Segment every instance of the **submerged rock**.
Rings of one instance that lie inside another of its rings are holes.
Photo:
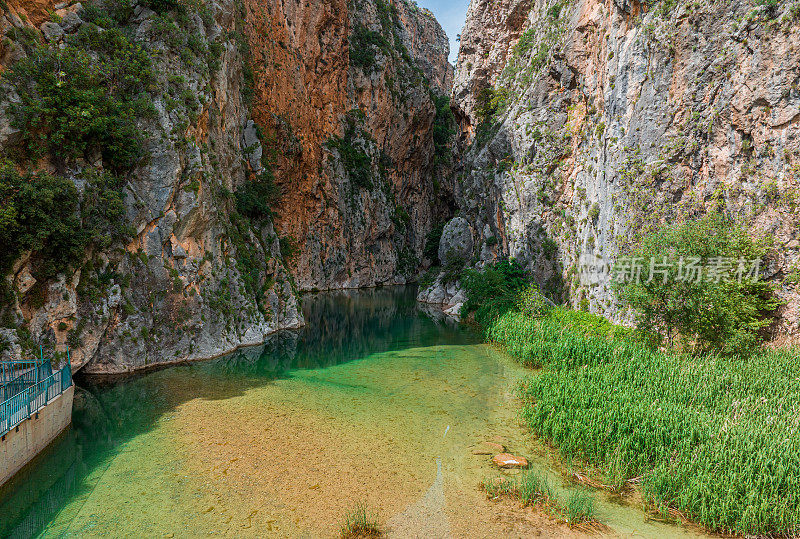
[[[479,447],[473,450],[472,453],[474,455],[490,455],[498,453],[505,453],[505,447],[500,444],[492,442],[482,442]]]

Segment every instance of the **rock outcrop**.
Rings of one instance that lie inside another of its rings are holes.
[[[797,270],[800,265],[800,61],[800,8],[796,2],[640,2],[636,0],[504,1],[472,0],[461,42],[453,95],[467,148],[456,172],[455,193],[459,212],[476,232],[475,265],[501,255],[516,257],[527,266],[550,297],[618,319],[623,315],[609,290],[607,276],[592,269],[605,269],[637,232],[649,226],[721,209],[746,225],[754,236],[774,238],[775,246],[766,270],[786,304],[772,330],[776,333],[798,333],[800,321]]]

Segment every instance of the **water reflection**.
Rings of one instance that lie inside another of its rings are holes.
[[[475,338],[435,310],[424,310],[415,302],[416,290],[410,287],[360,291],[342,291],[305,296],[302,307],[308,324],[303,330],[282,332],[273,336],[262,346],[248,348],[215,360],[112,380],[77,377],[72,427],[31,465],[0,491],[0,537],[31,537],[41,532],[67,502],[90,491],[93,484],[91,474],[116,454],[126,441],[153,428],[157,420],[188,399],[224,399],[239,395],[249,389],[289,375],[293,370],[323,368],[359,359],[371,354],[414,347],[477,342]]]

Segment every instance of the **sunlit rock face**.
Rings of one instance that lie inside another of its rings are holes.
[[[19,355],[40,344],[63,352],[69,347],[73,364],[90,372],[120,372],[180,361],[213,357],[244,345],[257,344],[274,331],[304,324],[297,297],[303,289],[359,287],[404,282],[418,272],[426,234],[449,210],[438,201],[440,165],[433,146],[434,95],[448,95],[453,75],[446,36],[430,13],[404,1],[280,2],[217,0],[177,17],[173,11],[161,15],[142,5],[125,14],[119,27],[151,56],[158,82],[149,91],[155,117],[138,120],[137,127],[146,134],[146,158],[124,177],[125,220],[133,232],[128,243],[90,252],[67,274],[39,283],[30,254],[24,254],[5,278],[14,292],[12,304],[3,307],[5,354]],[[0,45],[0,66],[4,69],[26,55],[21,40],[27,36],[61,47],[90,21],[80,4],[4,1],[0,29],[7,37]],[[237,209],[239,189],[270,168],[282,192],[269,214],[243,217]],[[66,164],[49,154],[36,167],[72,179],[81,190],[80,174],[85,168],[104,169],[103,160],[96,156]],[[20,132],[12,126],[9,105],[16,97],[6,90],[0,92],[0,145],[4,151],[16,143]]]
[[[266,3],[254,0],[248,3],[248,35],[257,70],[254,114],[259,123],[277,135],[276,176],[284,194],[277,211],[276,224],[280,234],[295,240],[298,250],[291,270],[301,290],[358,287],[402,283],[414,275],[420,262],[426,235],[442,213],[433,140],[434,105],[431,94],[449,94],[453,68],[448,62],[449,46],[447,37],[431,13],[404,1],[380,1],[312,3]],[[347,157],[346,152],[354,150],[363,157],[362,163]]]
[[[651,226],[721,209],[745,224],[756,237],[770,237],[776,242],[765,271],[787,303],[772,329],[775,335],[798,332],[798,286],[785,278],[800,264],[800,161],[798,131],[800,116],[800,41],[796,8],[789,3],[769,8],[755,1],[717,3],[586,0],[564,2],[472,0],[462,38],[453,95],[467,148],[453,182],[459,211],[477,233],[475,263],[488,261],[498,254],[514,256],[532,270],[539,284],[554,298],[619,319],[623,316],[610,293],[607,280],[591,268],[603,269],[635,235]],[[480,128],[488,110],[496,114]]]

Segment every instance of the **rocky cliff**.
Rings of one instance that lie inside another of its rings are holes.
[[[524,262],[550,297],[615,318],[622,316],[608,288],[607,275],[598,274],[638,232],[650,226],[722,209],[747,226],[754,236],[774,238],[775,244],[766,272],[787,303],[772,330],[777,334],[798,332],[800,300],[797,285],[800,262],[800,94],[797,87],[800,77],[800,3],[763,1],[713,2],[610,0],[512,0],[496,2],[473,0],[462,37],[453,93],[466,147],[453,182],[459,214],[468,221],[475,246],[470,252],[472,263],[483,263],[505,254]]]
[[[28,355],[42,345],[60,354],[69,348],[73,365],[89,372],[118,372],[219,355],[243,345],[260,343],[270,332],[303,324],[297,294],[302,289],[354,287],[405,281],[420,265],[425,235],[444,210],[435,202],[436,172],[443,162],[433,138],[437,96],[445,94],[452,79],[446,36],[430,14],[405,1],[336,1],[318,4],[257,0],[104,2],[62,3],[10,0],[0,3],[2,86],[0,109],[0,196],[4,200],[0,234],[3,239],[2,346],[3,354]]]
[[[449,50],[448,39],[431,14],[412,3],[375,1],[285,4],[252,0],[248,20],[248,36],[256,68],[255,118],[282,141],[274,147],[276,178],[284,194],[277,207],[276,227],[298,247],[291,269],[300,290],[360,287],[402,283],[415,274],[421,260],[425,236],[442,212],[436,177],[442,161],[437,158],[433,135],[437,115],[433,96],[448,94],[452,79],[452,67],[447,61]]]

